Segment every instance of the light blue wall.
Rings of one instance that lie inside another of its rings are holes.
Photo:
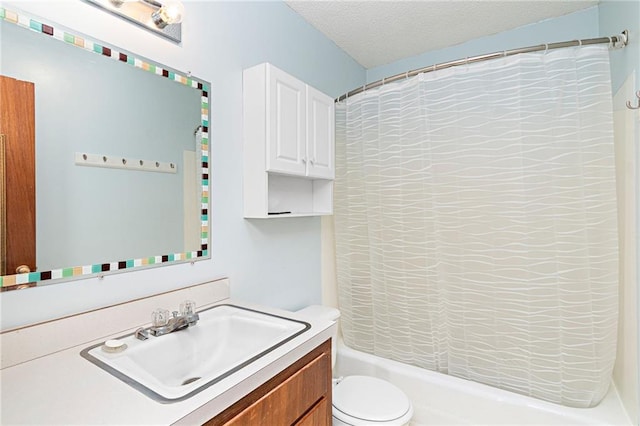
[[[186,1],[182,46],[175,45],[83,2],[22,0],[1,2],[6,8],[11,6],[49,19],[62,25],[179,70],[190,71],[196,76],[211,82],[211,223],[212,259],[191,264],[183,264],[107,276],[102,281],[95,278],[0,294],[2,329],[58,317],[222,277],[230,277],[232,297],[277,307],[293,309],[321,301],[320,266],[320,218],[284,218],[248,221],[242,218],[242,69],[267,61],[334,97],[364,83],[366,73],[362,67],[281,2],[220,2]]]
[[[560,17],[543,21],[493,35],[479,38],[448,48],[432,51],[367,70],[367,82],[373,82],[397,74],[435,64],[477,55],[534,45],[553,42],[587,38],[599,37],[598,26],[598,7],[592,7],[584,10]]]
[[[629,74],[635,70],[636,76],[636,83],[640,82],[640,0],[601,0],[599,7],[599,24],[601,36],[607,36],[620,33],[626,28],[629,32],[629,43],[624,49],[614,50],[610,53],[613,93],[617,92],[626,79]]]

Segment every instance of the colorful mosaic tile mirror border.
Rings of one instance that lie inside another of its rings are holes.
[[[201,248],[197,251],[178,253],[89,265],[57,269],[49,271],[34,272],[14,275],[0,276],[0,287],[2,291],[35,286],[45,281],[60,279],[66,279],[123,270],[136,267],[152,266],[165,263],[194,260],[208,256],[209,231],[209,87],[207,83],[194,78],[163,68],[158,65],[134,56],[100,44],[89,39],[43,23],[25,14],[12,11],[0,7],[0,19],[29,29],[69,44],[124,63],[201,91],[201,155],[202,159],[201,170],[202,175],[201,186],[202,191],[201,206]]]

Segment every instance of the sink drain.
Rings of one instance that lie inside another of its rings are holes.
[[[184,386],[192,383],[202,378],[200,377],[193,377],[188,379],[187,379],[183,381],[181,385]]]

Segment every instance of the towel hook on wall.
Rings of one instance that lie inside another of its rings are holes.
[[[634,106],[632,105],[631,101],[627,101],[626,106],[630,109],[640,109],[640,90],[638,91],[635,94],[637,98],[636,106]]]

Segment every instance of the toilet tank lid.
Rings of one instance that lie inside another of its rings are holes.
[[[314,318],[323,319],[331,321],[336,321],[340,316],[340,311],[337,309],[332,307],[320,305],[310,305],[296,312],[308,318]]]

